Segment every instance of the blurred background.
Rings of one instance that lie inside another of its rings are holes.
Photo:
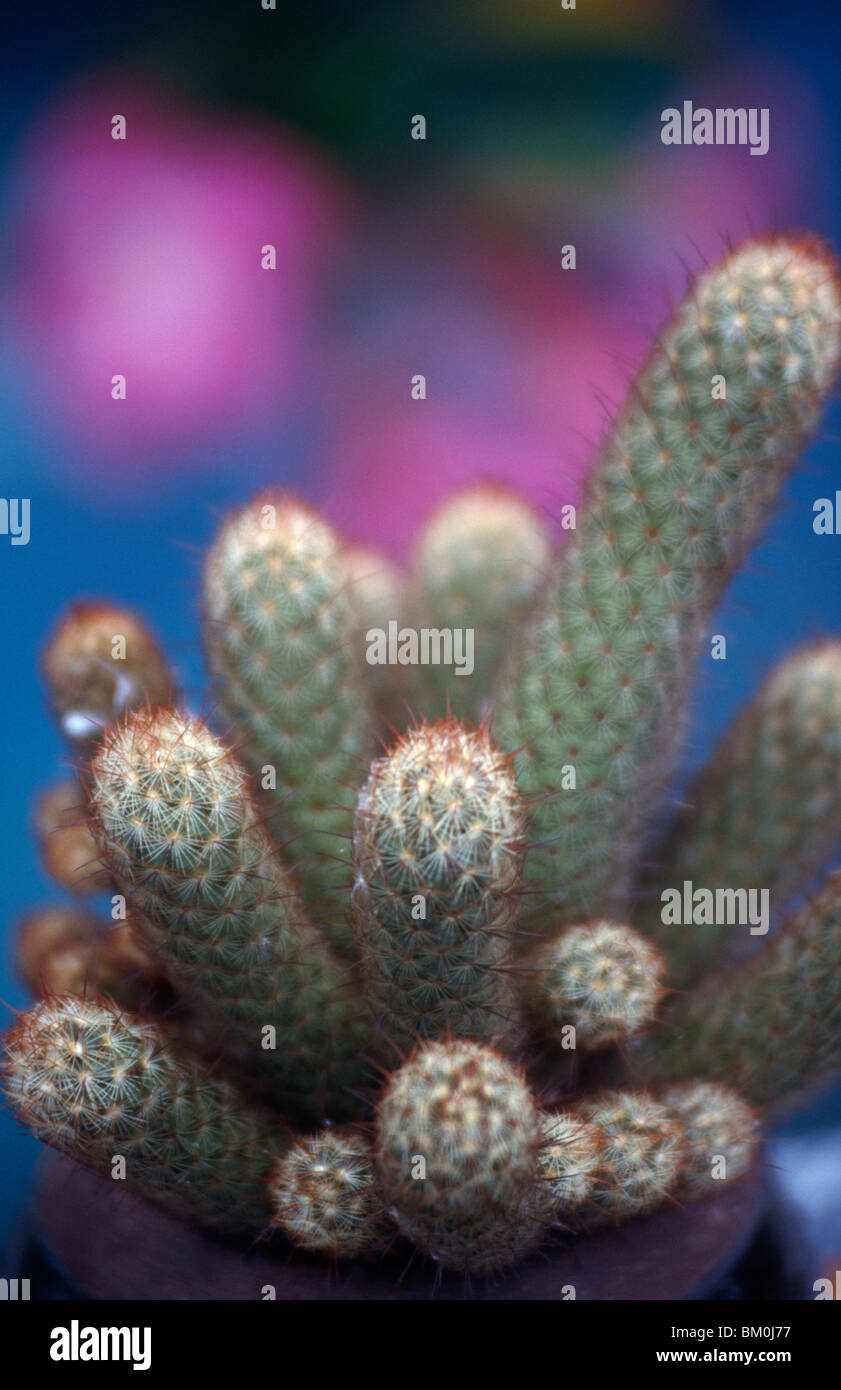
[[[33,797],[63,768],[64,750],[45,710],[37,669],[44,635],[72,596],[105,596],[137,606],[166,641],[192,699],[200,703],[205,679],[197,638],[198,560],[224,512],[269,482],[292,486],[323,507],[347,535],[404,558],[424,514],[452,487],[483,475],[513,483],[551,516],[576,496],[605,426],[689,274],[752,231],[807,226],[841,246],[839,26],[830,4],[771,0],[582,0],[570,11],[557,0],[462,0],[460,4],[316,1],[265,11],[259,1],[57,5],[5,9],[0,129],[0,494],[31,499],[31,541],[18,547],[2,536],[2,922],[52,898],[28,834]],[[839,406],[790,485],[776,523],[729,595],[717,629],[728,636],[728,661],[703,663],[684,777],[768,668],[792,645],[841,630],[840,540],[812,534],[812,502],[839,486]],[[770,1152],[828,1258],[841,1247],[841,1091],[835,1090],[785,1128]],[[680,102],[770,108],[770,151],[662,146],[660,110]],[[24,1212],[39,1146],[0,1113],[0,1247]],[[27,1002],[10,969],[6,932],[0,983],[4,1011]],[[428,399],[412,401],[410,379],[425,374]],[[127,140],[109,138],[113,115],[126,116]],[[127,399],[111,400],[111,377],[126,375]],[[276,246],[277,270],[261,268],[263,245]],[[563,246],[576,246],[576,270],[563,270]],[[426,140],[410,138],[416,115],[426,118]]]

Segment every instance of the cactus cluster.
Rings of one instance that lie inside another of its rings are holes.
[[[265,493],[225,522],[204,569],[205,634],[215,702],[213,725],[184,705],[158,645],[139,618],[105,604],[74,606],[51,637],[44,665],[51,702],[83,772],[40,798],[36,825],[45,868],[77,901],[31,914],[18,928],[19,972],[39,1000],[5,1039],[4,1089],[21,1119],[46,1142],[199,1225],[336,1260],[383,1259],[405,1240],[440,1267],[479,1277],[507,1269],[553,1240],[586,1240],[591,1230],[645,1215],[665,1203],[702,1200],[747,1172],[759,1150],[759,1113],[788,1107],[841,1067],[841,876],[832,877],[786,921],[784,911],[841,841],[841,646],[831,641],[795,654],[768,680],[667,824],[658,814],[680,747],[692,671],[722,589],[761,529],[834,383],[841,356],[840,279],[830,252],[813,240],[781,236],[750,241],[700,277],[657,344],[608,437],[575,520],[555,547],[544,522],[521,498],[485,483],[447,500],[422,530],[406,577],[380,556],[348,546],[310,507],[284,492]],[[475,633],[473,673],[427,665],[366,666],[366,633],[409,623]],[[774,930],[758,943],[737,925],[664,922],[660,899],[687,881],[738,906],[750,891],[769,890]],[[107,924],[80,896],[107,893]]]

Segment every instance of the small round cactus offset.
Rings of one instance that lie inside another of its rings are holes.
[[[370,1146],[363,1136],[350,1130],[334,1129],[324,1131],[295,1143],[279,1161],[270,1177],[270,1191],[273,1209],[272,1222],[295,1246],[339,1259],[353,1258],[377,1250],[381,1233],[377,1219],[378,1208]]]
[[[384,1201],[400,1230],[444,1267],[469,1273],[489,1273],[512,1263],[536,1246],[549,1221],[538,1176],[538,1158],[542,1135],[540,1115],[522,1072],[492,1049],[468,1042],[430,1043],[413,1055],[393,1077],[379,1105],[376,1122],[375,1163]]]
[[[663,993],[664,966],[658,951],[633,929],[605,921],[565,929],[554,939],[540,945],[528,960],[528,999],[534,1015],[547,1035],[560,1039],[566,1029],[573,1028],[575,1047],[590,1051],[631,1038],[652,1024]]]
[[[587,1210],[587,1205],[599,1179],[605,1142],[604,1134],[598,1126],[570,1113],[560,1112],[546,1112],[541,1119],[543,1135],[538,1157],[538,1175],[553,1214],[560,1219],[580,1220],[580,1213]]]
[[[350,546],[308,505],[275,490],[225,520],[205,566],[204,610],[215,717],[203,721],[179,703],[165,657],[139,617],[105,602],[72,606],[49,641],[44,665],[51,706],[83,774],[41,798],[36,826],[45,868],[70,901],[28,915],[18,928],[17,969],[38,1002],[16,1020],[5,1041],[4,1090],[22,1121],[43,1141],[190,1223],[241,1241],[243,1262],[258,1239],[283,1261],[302,1251],[309,1263],[366,1262],[346,1287],[401,1277],[408,1239],[429,1275],[451,1270],[458,1286],[553,1257],[552,1245],[616,1239],[601,1228],[627,1221],[628,1250],[651,1212],[696,1203],[694,1221],[714,1215],[722,1184],[739,1184],[755,1160],[763,1124],[841,1072],[841,874],[815,881],[841,839],[841,636],[796,653],[772,673],[670,820],[660,805],[679,754],[693,668],[715,603],[761,529],[835,382],[841,351],[838,267],[825,246],[799,236],[755,238],[701,276],[658,341],[606,440],[572,530],[557,547],[527,501],[485,483],[449,497],[420,531],[407,581],[381,555]],[[775,925],[746,959],[729,923],[666,927],[658,903],[686,879],[735,905],[752,889],[769,890]],[[475,671],[368,665],[367,631],[413,621],[474,634]]]
[[[592,1192],[593,1208],[589,1220],[592,1225],[650,1211],[675,1192],[684,1160],[686,1144],[684,1129],[676,1115],[646,1092],[605,1092],[582,1104],[579,1113],[581,1119],[594,1125],[603,1135],[602,1176]]]
[[[44,671],[54,713],[68,742],[80,753],[90,753],[105,729],[115,718],[145,703],[167,703],[175,694],[174,679],[155,638],[141,619],[131,611],[104,603],[76,603],[65,613],[50,640],[44,655]]]
[[[101,994],[130,1009],[140,1009],[150,997],[157,973],[149,955],[140,945],[129,921],[111,925],[103,923],[92,913],[81,908],[47,908],[29,915],[20,922],[16,945],[17,972],[34,995],[47,997],[67,995],[94,998]]]
[[[725,1085],[709,1082],[689,1082],[671,1086],[662,1093],[662,1102],[677,1118],[682,1125],[684,1141],[684,1160],[679,1176],[678,1193],[690,1198],[701,1196],[712,1190],[718,1181],[732,1181],[746,1172],[755,1156],[758,1142],[758,1119],[756,1114],[738,1095]]]

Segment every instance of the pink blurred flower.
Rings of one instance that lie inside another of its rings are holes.
[[[350,213],[348,196],[336,177],[293,140],[244,121],[209,114],[127,78],[115,77],[95,87],[85,86],[42,114],[21,153],[13,269],[12,329],[19,351],[28,355],[54,423],[78,453],[89,453],[102,463],[121,460],[124,468],[170,459],[177,450],[197,456],[203,444],[239,429],[256,414],[271,421],[295,402],[306,380],[321,293]],[[261,247],[277,247],[277,270],[261,268]],[[126,400],[111,400],[111,378],[126,376]],[[113,115],[126,116],[127,139],[111,139]]]
[[[425,515],[450,491],[480,479],[495,480],[515,488],[552,519],[566,502],[576,502],[597,449],[608,413],[625,396],[629,358],[635,365],[644,351],[644,339],[619,305],[614,313],[589,292],[586,273],[551,272],[523,246],[500,238],[492,230],[471,228],[464,239],[453,229],[443,257],[419,264],[417,247],[436,242],[418,219],[414,238],[387,238],[412,247],[413,254],[370,283],[363,314],[337,342],[333,375],[336,420],[326,449],[325,475],[330,487],[322,502],[333,519],[350,537],[404,558]],[[417,372],[427,376],[427,399],[412,400],[409,383]]]

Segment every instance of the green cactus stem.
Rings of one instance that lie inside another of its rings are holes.
[[[517,1001],[512,966],[513,933],[519,911],[523,850],[524,812],[508,760],[492,744],[485,729],[469,730],[452,719],[408,731],[387,756],[374,762],[357,807],[354,846],[356,877],[351,897],[354,931],[362,963],[365,996],[373,1017],[387,1039],[403,1048],[418,1039],[451,1036],[490,1039],[504,1032],[514,1042]]]
[[[733,1086],[748,1103],[781,1113],[796,1105],[841,1068],[841,872],[834,873],[825,885],[748,959],[735,968],[708,977],[697,989],[678,997],[666,1021],[643,1040],[633,1057],[633,1066],[648,1076],[672,1080],[691,1077],[723,1081]]]
[[[408,668],[402,665],[367,661],[368,655],[373,649],[370,633],[388,632],[389,623],[396,622],[402,626],[402,620],[409,617],[409,598],[404,574],[384,555],[371,548],[362,546],[347,546],[341,554],[349,574],[358,613],[360,647],[365,652],[367,683],[371,691],[373,708],[382,729],[403,730],[407,721],[412,693]]]
[[[20,1017],[6,1039],[4,1077],[6,1095],[15,1110],[37,1136],[62,1152],[191,1221],[225,1233],[260,1233],[272,1215],[267,1180],[273,1164],[289,1143],[285,1129],[271,1114],[246,1106],[228,1084],[211,1076],[195,1062],[176,1055],[159,1029],[125,1015],[106,1003],[67,998],[45,1001]]]
[[[276,823],[308,901],[319,908],[324,926],[339,944],[347,944],[340,914],[324,915],[324,905],[343,884],[339,861],[348,857],[355,792],[363,778],[363,766],[374,750],[375,731],[363,669],[363,651],[353,582],[334,531],[309,508],[283,493],[266,493],[226,521],[210,553],[205,572],[205,628],[209,658],[223,713],[236,729],[238,754],[277,804]]]
[[[530,803],[531,876],[570,921],[626,913],[633,867],[653,809],[680,747],[689,680],[705,622],[764,521],[836,377],[841,319],[835,265],[825,248],[813,242],[777,237],[749,242],[700,278],[649,359],[615,425],[590,485],[582,518],[555,565],[499,698],[494,731],[503,749],[523,749],[518,765],[519,785]]]
[[[159,959],[172,983],[251,1051],[255,1066],[278,1087],[278,1093],[320,1113],[328,1103],[353,1108],[347,1087],[359,1084],[359,1050],[365,1045],[360,1005],[343,968],[318,936],[261,824],[242,769],[222,744],[195,718],[172,710],[139,711],[107,734],[92,764],[94,831],[102,853],[118,884],[136,909],[138,929],[152,954]]]
[[[434,512],[420,532],[415,551],[411,581],[414,609],[418,622],[431,629],[468,630],[473,631],[473,671],[457,675],[455,667],[429,664],[418,668],[418,708],[430,721],[451,712],[457,718],[478,722],[520,623],[524,620],[543,581],[551,550],[547,527],[535,510],[516,494],[499,484],[481,483],[455,493]]]
[[[729,957],[747,954],[748,932],[726,923],[696,927],[660,925],[661,890],[670,887],[681,890],[685,881],[714,892],[720,889],[765,889],[777,920],[790,899],[812,879],[841,840],[841,642],[823,642],[797,652],[776,669],[726,733],[711,760],[685,796],[686,807],[678,817],[659,857],[658,869],[647,876],[639,924],[653,935],[668,959],[671,983],[681,988]]]

